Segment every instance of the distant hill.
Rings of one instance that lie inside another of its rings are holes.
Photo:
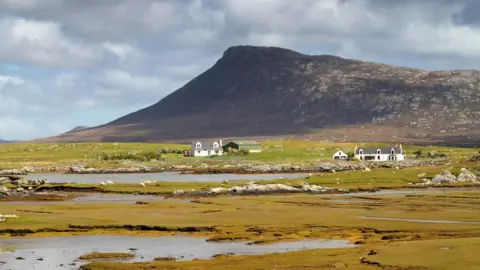
[[[0,144],[5,144],[13,142],[14,141],[9,141],[0,139]]]
[[[145,142],[181,140],[196,138],[255,137],[266,136],[300,136],[317,139],[340,141],[383,141],[472,144],[480,142],[480,72],[476,70],[450,70],[430,71],[348,59],[327,55],[308,55],[276,47],[236,46],[227,49],[215,65],[179,89],[153,105],[98,127],[44,139],[39,141],[141,141]]]

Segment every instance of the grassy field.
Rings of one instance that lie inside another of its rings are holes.
[[[158,165],[163,163],[157,161],[151,162],[147,161],[141,162],[133,160],[101,160],[103,154],[123,154],[135,152],[139,155],[162,149],[189,149],[189,145],[163,144],[123,143],[70,143],[68,144],[12,144],[0,145],[0,168],[20,168],[26,166],[51,167],[56,166],[68,166],[74,164],[81,164],[96,167],[119,167],[145,165]],[[262,141],[263,153],[252,153],[245,157],[246,162],[255,162],[296,163],[302,163],[329,160],[336,151],[341,150],[347,153],[353,151],[356,143],[333,143],[295,140],[280,140],[276,141]],[[420,150],[425,154],[433,152],[438,153],[443,153],[453,160],[458,161],[465,160],[479,150],[470,148],[457,148],[429,146],[424,147],[404,145],[404,150],[409,157],[413,159],[413,152]],[[202,158],[183,158],[183,154],[164,154],[161,156],[171,163],[180,163],[185,164],[189,163],[222,162],[243,162],[243,157],[226,157],[222,159]],[[367,146],[373,144],[358,144],[358,146]],[[388,145],[380,143],[374,145]]]
[[[259,196],[205,198],[193,202],[168,200],[151,202],[147,204],[111,203],[87,204],[2,204],[2,213],[16,213],[20,218],[0,224],[0,230],[7,238],[10,233],[32,233],[37,236],[85,234],[169,235],[178,233],[195,236],[206,236],[213,240],[238,240],[255,241],[263,243],[301,239],[315,239],[320,238],[347,239],[353,242],[361,241],[362,245],[354,249],[301,251],[284,254],[240,257],[223,257],[213,260],[185,262],[158,262],[130,264],[97,262],[90,264],[86,269],[312,269],[331,268],[335,265],[350,269],[372,269],[373,265],[359,262],[361,256],[372,262],[377,262],[389,269],[479,269],[480,258],[474,255],[480,244],[480,225],[415,222],[391,220],[375,220],[362,217],[405,218],[411,219],[480,222],[480,198],[478,190],[453,193],[362,197],[337,197],[308,195],[276,196]],[[185,233],[185,227],[198,228],[197,232]],[[68,231],[79,226],[88,231],[80,232]],[[372,249],[375,255],[368,255]],[[143,225],[138,227],[125,225]],[[200,228],[214,228],[207,230]]]

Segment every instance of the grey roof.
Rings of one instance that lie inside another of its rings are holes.
[[[192,149],[195,149],[196,147],[197,142],[200,142],[202,146],[202,149],[206,150],[210,150],[219,149],[223,146],[221,145],[220,144],[220,140],[199,140],[197,141],[192,141],[191,146]],[[219,147],[214,149],[213,144],[215,142],[219,143]]]
[[[382,155],[383,154],[391,153],[392,149],[395,151],[395,154],[402,154],[402,150],[400,147],[394,146],[389,146],[387,147],[361,147],[356,150],[355,154],[359,155],[360,150],[363,150],[363,154],[377,154],[377,150],[380,149]]]

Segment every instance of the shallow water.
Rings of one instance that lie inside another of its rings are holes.
[[[248,245],[244,243],[222,243],[206,242],[206,238],[196,238],[180,236],[160,237],[114,236],[73,236],[68,237],[28,238],[9,238],[0,240],[0,249],[15,249],[15,251],[0,254],[0,260],[6,263],[2,266],[0,262],[0,269],[22,270],[27,269],[47,270],[52,269],[78,269],[79,265],[86,263],[88,261],[77,260],[79,256],[93,252],[131,252],[137,254],[136,258],[128,261],[132,262],[151,261],[156,257],[174,256],[179,260],[208,259],[217,254],[233,253],[237,255],[249,255],[295,251],[307,249],[350,248],[356,246],[345,241],[337,240],[309,240],[261,245]],[[23,257],[25,260],[16,260],[17,257]],[[43,257],[43,261],[36,260]],[[73,261],[77,265],[70,265]],[[131,248],[138,249],[132,252]]]
[[[87,193],[85,194],[81,194],[71,200],[59,201],[18,201],[6,202],[9,204],[65,204],[75,203],[77,204],[100,203],[126,203],[128,204],[135,203],[138,201],[147,202],[163,200],[168,200],[185,202],[189,202],[194,199],[184,198],[183,199],[177,198],[166,198],[162,196],[148,195],[119,194],[92,193]]]
[[[220,182],[224,180],[228,180],[232,181],[239,180],[276,180],[280,178],[303,178],[308,176],[308,174],[236,174],[182,174],[175,172],[164,172],[160,173],[140,173],[106,174],[73,174],[51,173],[36,173],[30,174],[26,177],[33,180],[40,179],[47,179],[51,182],[56,183],[75,183],[98,184],[103,181],[112,181],[115,183],[138,183],[147,180],[178,182]]]
[[[360,218],[366,219],[379,220],[400,221],[412,222],[427,223],[434,223],[455,224],[465,224],[476,225],[480,225],[480,222],[463,221],[447,220],[439,220],[419,219],[398,218],[386,217],[376,217],[364,216],[360,216]]]

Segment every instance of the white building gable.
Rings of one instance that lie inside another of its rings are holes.
[[[222,140],[216,141],[207,141],[203,140],[201,141],[193,141],[191,145],[191,156],[198,157],[202,157],[218,155],[219,156],[223,155],[222,142]]]
[[[355,158],[360,160],[373,161],[401,161],[405,159],[405,155],[403,154],[403,150],[401,145],[399,146],[376,147],[355,148]]]
[[[338,151],[333,155],[333,159],[336,160],[344,160],[348,159],[348,155],[346,154],[342,151]]]

